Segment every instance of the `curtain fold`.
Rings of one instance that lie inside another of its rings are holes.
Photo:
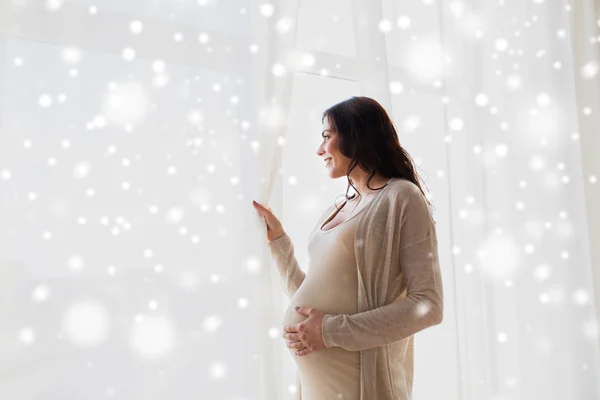
[[[580,164],[585,157],[580,151],[582,109],[574,88],[581,80],[580,63],[572,59],[571,47],[588,42],[574,30],[569,36],[569,5],[544,2],[472,2],[444,2],[442,13],[442,40],[452,59],[445,81],[447,128],[445,140],[449,150],[449,182],[451,194],[453,258],[459,271],[454,287],[458,304],[458,329],[463,398],[492,398],[497,395],[512,398],[596,398],[598,394],[598,373],[597,314],[594,301],[597,292],[591,279],[594,266],[589,256],[596,250],[587,236],[588,226],[598,226],[584,189],[593,167],[581,171]],[[573,15],[579,26],[591,26],[595,20],[592,13]],[[549,376],[562,377],[549,386],[545,385]],[[596,97],[598,90],[590,88]]]
[[[252,84],[257,125],[258,139],[256,157],[258,164],[259,179],[253,181],[258,191],[256,198],[259,203],[271,206],[274,213],[284,222],[284,216],[281,211],[281,191],[275,194],[274,189],[281,168],[283,147],[285,143],[292,91],[293,74],[297,60],[293,57],[297,31],[299,0],[281,0],[267,3],[257,0],[250,0],[252,46],[257,46],[251,69],[248,75],[252,77]],[[260,398],[276,400],[285,396],[282,364],[283,352],[286,348],[283,344],[280,306],[284,301],[278,274],[273,272],[273,268],[263,268],[261,272],[260,310],[261,318],[252,328],[259,330],[261,369]],[[270,265],[267,240],[261,243],[262,249],[262,258],[266,265]],[[257,227],[263,238],[266,238],[266,227],[263,220],[259,217]]]
[[[598,47],[600,40],[600,2],[592,0],[573,2],[570,17],[571,36],[569,36],[572,50],[574,87],[578,114],[578,130],[581,155],[581,165],[584,180],[585,208],[588,217],[587,232],[589,236],[585,235],[590,246],[590,254],[596,313],[596,321],[600,321],[600,248],[595,244],[600,243],[600,188],[598,182],[600,167],[600,137],[597,130],[600,125],[600,118],[597,111],[600,107],[600,85],[598,81],[598,72],[600,68],[600,51]]]

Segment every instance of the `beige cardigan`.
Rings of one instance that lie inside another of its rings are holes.
[[[406,179],[392,178],[387,185],[368,203],[360,214],[354,240],[358,275],[358,312],[354,314],[325,315],[322,328],[323,338],[326,347],[338,346],[351,351],[360,351],[360,400],[409,400],[412,396],[413,368],[413,335],[424,329],[441,323],[443,318],[443,293],[435,225],[425,198],[418,187]],[[305,274],[298,264],[290,237],[285,235],[268,243],[290,300],[303,281]],[[319,219],[311,234],[336,210],[332,204]],[[298,394],[296,398],[301,399],[300,379],[297,373]]]

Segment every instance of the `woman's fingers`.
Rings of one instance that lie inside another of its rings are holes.
[[[301,350],[305,349],[305,348],[301,341],[292,341],[287,343],[287,347],[299,350]]]
[[[270,213],[272,214],[272,210],[270,206],[269,207],[265,207],[259,203],[254,201],[253,200],[253,204],[259,208],[260,210],[265,212]]]
[[[261,204],[254,201],[253,200],[253,205],[257,211],[261,214],[263,213],[265,209]]]
[[[283,235],[284,233],[283,229],[279,220],[274,214],[270,206],[266,207],[259,203],[253,200],[252,203],[257,211],[259,215],[263,217],[266,223],[267,227],[267,237],[269,241],[275,240]]]

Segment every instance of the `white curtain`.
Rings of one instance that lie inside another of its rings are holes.
[[[414,399],[599,399],[600,359],[598,328],[600,317],[600,168],[598,47],[600,43],[598,4],[591,0],[412,0],[313,0],[0,0],[0,399],[185,399],[189,398],[256,399],[295,399],[297,371],[281,336],[281,320],[288,302],[269,254],[264,224],[251,205],[252,198],[273,208],[293,240],[300,265],[308,272],[307,237],[321,212],[346,190],[346,179],[330,181],[316,152],[320,142],[321,114],[326,108],[355,94],[376,98],[393,118],[401,142],[415,160],[435,208],[445,293],[444,323],[416,334]]]
[[[589,2],[577,2],[576,8],[586,7],[587,11],[572,16],[574,6],[566,2],[538,1],[472,1],[459,6],[456,2],[447,4],[449,10],[442,13],[442,41],[451,55],[450,72],[442,86],[448,101],[444,110],[448,127],[446,131],[452,258],[461,385],[459,394],[465,398],[570,398],[599,399],[598,330],[597,298],[599,294],[597,263],[593,271],[591,252],[595,247],[589,232],[596,231],[600,221],[592,216],[588,194],[597,189],[598,165],[582,167],[586,141],[595,141],[595,154],[599,151],[597,136],[598,119],[592,112],[598,113],[598,59],[590,54],[574,58],[574,48],[597,48],[591,28],[597,18]],[[596,87],[589,95],[595,102],[582,101],[577,89],[579,85]],[[576,27],[589,27],[585,35]]]

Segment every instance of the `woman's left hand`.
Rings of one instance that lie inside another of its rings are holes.
[[[322,335],[322,324],[325,313],[314,308],[298,306],[296,312],[309,318],[299,323],[284,326],[284,332],[283,337],[288,340],[288,348],[297,348],[296,355],[301,356],[326,348]]]

